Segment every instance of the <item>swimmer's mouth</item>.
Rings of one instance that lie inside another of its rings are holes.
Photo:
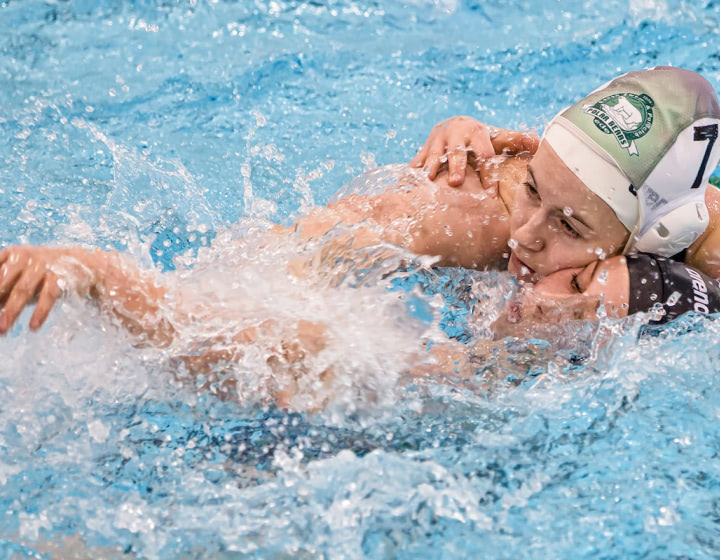
[[[524,269],[527,270],[527,274],[535,274],[535,270],[530,267],[517,257],[515,253],[511,251],[510,259],[516,269],[522,273]]]

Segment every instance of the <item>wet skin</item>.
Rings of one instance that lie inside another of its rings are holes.
[[[510,301],[494,325],[495,337],[517,336],[523,337],[536,335],[537,325],[559,325],[571,320],[581,320],[596,321],[598,308],[603,303],[607,316],[614,318],[626,317],[628,313],[630,279],[625,257],[617,256],[601,261],[594,261],[584,267],[566,269],[555,272],[541,279],[532,287],[528,286],[517,301]]]
[[[590,191],[564,164],[547,143],[541,142],[539,149],[527,168],[526,181],[515,188],[510,223],[510,239],[511,255],[508,269],[511,273],[524,277],[535,275],[542,277],[559,270],[584,266],[597,259],[612,256],[622,252],[629,233],[610,207],[599,197]]]
[[[434,127],[424,145],[411,164],[428,170],[432,179],[441,167],[441,163],[447,156],[450,180],[446,183],[453,188],[463,185],[463,171],[470,166],[467,162],[468,155],[473,154],[482,160],[486,160],[494,155],[518,154],[524,151],[536,155],[532,166],[537,185],[533,185],[542,199],[549,203],[554,201],[554,192],[544,192],[547,185],[565,184],[566,192],[580,192],[572,189],[573,183],[579,182],[571,172],[560,162],[555,154],[544,155],[549,147],[538,146],[539,139],[535,133],[504,130],[493,127],[465,115],[443,121]],[[539,275],[525,274],[525,278],[532,279],[557,269],[564,264],[566,258],[569,263],[581,261],[577,251],[579,244],[567,244],[558,261],[549,260],[537,250],[540,246],[548,255],[554,248],[547,245],[546,230],[558,229],[546,220],[544,232],[542,226],[533,233],[530,222],[527,228],[523,226],[529,218],[522,213],[522,207],[518,207],[518,211],[511,236],[518,242],[518,246],[511,256],[510,270],[515,273],[532,270],[534,263]],[[711,277],[720,278],[720,189],[708,185],[704,199],[710,215],[709,224],[705,231],[687,250],[685,262]],[[608,255],[617,254],[617,238],[611,230],[603,238],[599,238],[596,248]],[[513,211],[514,186],[506,186],[503,193],[508,207]],[[495,183],[503,183],[503,177],[494,183],[483,180],[484,186],[495,188]],[[571,207],[574,213],[579,213],[582,207],[575,202]],[[620,221],[612,220],[607,224],[613,231]],[[539,157],[544,160],[539,168],[534,165]],[[538,217],[533,225],[544,225]],[[525,158],[526,163],[532,160],[531,156]]]

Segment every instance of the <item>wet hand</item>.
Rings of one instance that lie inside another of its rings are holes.
[[[536,134],[495,128],[466,116],[457,116],[438,123],[432,130],[422,149],[409,164],[414,167],[424,167],[428,172],[430,180],[434,180],[447,155],[449,176],[448,185],[458,187],[464,180],[469,156],[474,156],[478,169],[487,160],[494,156],[524,152],[535,153],[540,140]]]
[[[436,124],[430,133],[422,149],[409,164],[414,167],[424,167],[427,171],[431,180],[435,179],[438,171],[446,156],[449,168],[449,178],[448,183],[452,186],[459,186],[464,180],[468,157],[468,152],[474,153],[477,159],[481,160],[496,155],[490,137],[494,130],[487,125],[466,116],[456,116]]]
[[[60,264],[65,260],[72,259],[79,250],[26,246],[6,248],[0,251],[0,330],[0,334],[6,334],[13,326],[25,307],[36,301],[37,304],[29,323],[30,329],[37,330],[42,326],[55,303],[62,293]],[[75,272],[84,272],[86,276],[91,276],[89,270],[76,264],[73,268]]]

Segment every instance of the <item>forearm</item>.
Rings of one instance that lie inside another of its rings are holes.
[[[158,275],[151,271],[143,271],[127,258],[115,252],[107,252],[95,251],[79,256],[93,272],[93,281],[88,291],[88,295],[101,310],[114,316],[129,333],[138,338],[140,342],[161,346],[165,346],[171,343],[175,334],[173,320],[178,311],[174,302],[169,302],[167,289],[159,281]]]
[[[167,291],[160,283],[157,274],[149,271],[142,271],[129,259],[113,251],[88,250],[80,248],[49,248],[35,247],[26,249],[34,252],[34,260],[40,264],[44,261],[46,276],[42,284],[55,284],[59,291],[57,295],[73,293],[89,299],[102,311],[118,319],[122,327],[143,343],[165,346],[172,341],[174,330],[166,312],[170,306],[166,300]],[[53,302],[46,303],[40,294],[36,310],[42,321],[49,312]]]

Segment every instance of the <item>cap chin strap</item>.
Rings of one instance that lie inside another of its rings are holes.
[[[643,207],[639,204],[640,219],[634,228],[624,249],[623,254],[633,251],[639,251],[652,253],[667,257],[673,256],[690,246],[705,230],[709,222],[709,213],[705,204],[696,201],[692,201],[684,204],[664,215],[656,222],[649,227],[643,226],[644,233],[640,233],[640,228],[643,223]]]

